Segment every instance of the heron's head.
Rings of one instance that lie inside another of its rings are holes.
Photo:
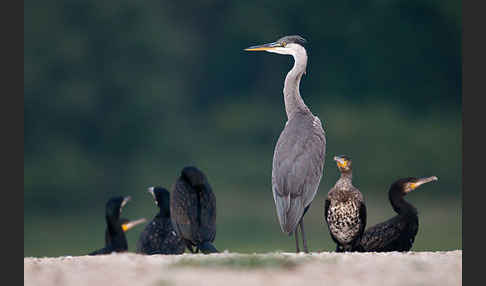
[[[392,188],[398,188],[403,192],[401,193],[406,194],[416,189],[423,184],[438,180],[437,176],[433,176],[429,177],[417,178],[412,177],[404,178],[397,180],[394,184],[393,182]]]
[[[248,51],[264,51],[281,54],[290,55],[294,56],[299,53],[305,52],[304,45],[307,41],[303,37],[296,35],[292,35],[290,36],[285,36],[272,43],[263,44],[249,47],[243,50]]]
[[[336,161],[337,166],[340,172],[349,172],[352,168],[352,162],[351,158],[345,155],[341,155],[343,156],[336,156],[334,157],[334,161]]]

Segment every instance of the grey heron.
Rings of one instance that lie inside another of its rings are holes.
[[[322,176],[325,158],[326,138],[320,119],[312,113],[301,98],[299,88],[301,79],[306,70],[308,57],[304,45],[307,40],[297,35],[283,37],[272,43],[249,47],[245,51],[263,51],[292,56],[294,60],[293,68],[289,71],[285,79],[283,92],[287,121],[284,128],[279,137],[275,147],[272,168],[272,190],[278,218],[282,232],[295,236],[296,246],[296,251],[300,252],[299,246],[298,229],[299,225],[302,236],[304,251],[309,253],[305,236],[303,218],[315,196]]]
[[[340,177],[328,193],[324,207],[324,220],[326,221],[332,239],[337,245],[336,252],[352,251],[358,251],[361,237],[366,226],[367,218],[366,208],[362,193],[352,183],[352,161],[350,157],[346,156],[335,156],[334,159],[341,174]]]

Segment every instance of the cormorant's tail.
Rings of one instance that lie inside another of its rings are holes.
[[[202,253],[207,254],[214,253],[218,253],[220,252],[216,249],[214,245],[212,245],[209,241],[205,241],[198,245],[198,247],[201,251]]]

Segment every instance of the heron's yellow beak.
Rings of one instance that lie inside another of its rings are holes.
[[[281,44],[277,43],[267,43],[269,44],[258,45],[249,47],[243,50],[248,51],[265,51],[273,49],[280,47],[281,47]]]

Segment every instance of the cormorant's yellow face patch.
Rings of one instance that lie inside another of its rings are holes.
[[[340,168],[344,168],[347,167],[348,163],[348,161],[344,160],[339,160],[338,159],[337,164]]]
[[[125,232],[129,229],[127,224],[122,224],[122,230]]]
[[[419,185],[420,184],[410,182],[406,184],[404,188],[404,192],[407,193],[408,193],[416,189]]]

